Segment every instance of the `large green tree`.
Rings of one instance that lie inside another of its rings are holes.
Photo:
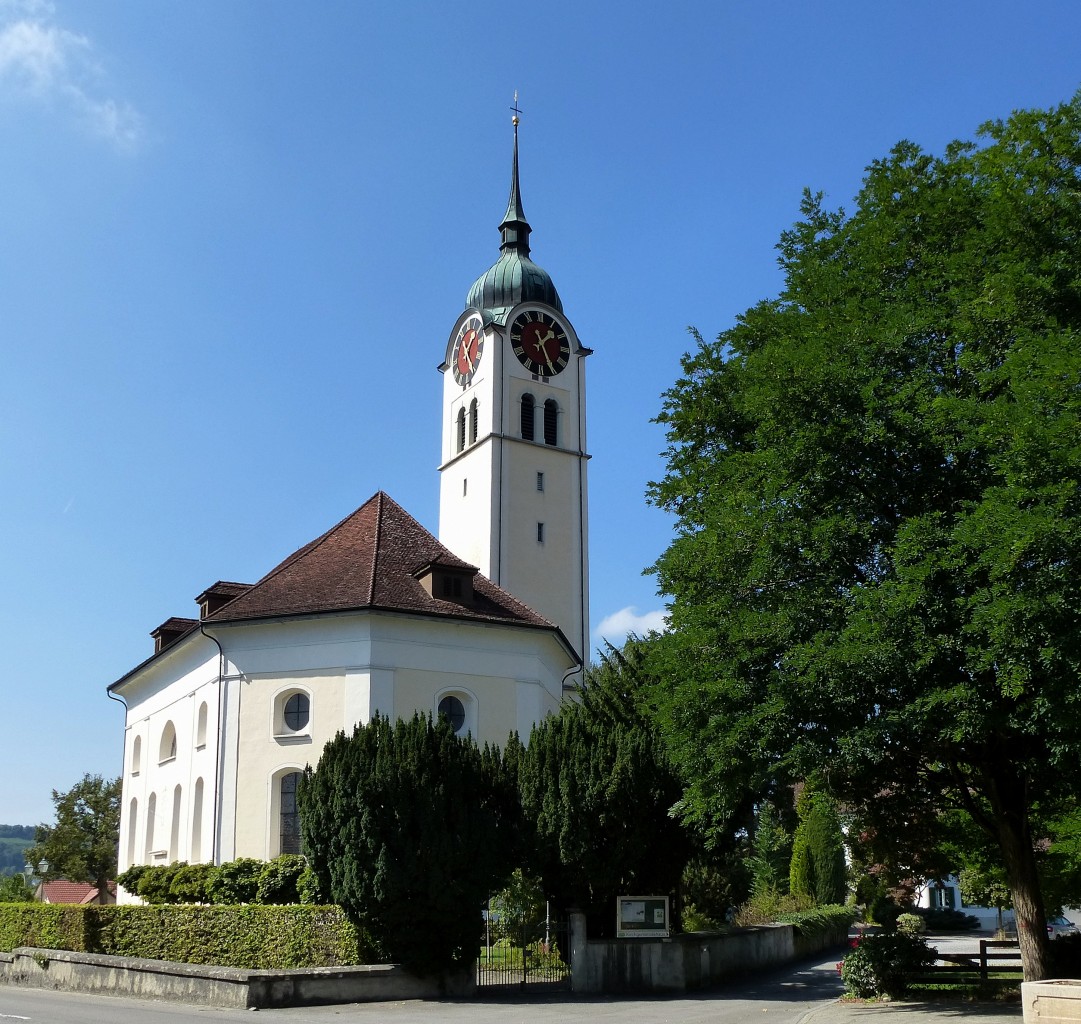
[[[511,846],[503,817],[505,796],[472,740],[458,738],[445,718],[435,722],[417,715],[410,720],[393,722],[379,715],[349,735],[341,731],[324,749],[316,768],[307,769],[298,791],[305,848],[322,890],[365,930],[387,958],[421,974],[463,969],[475,959],[483,929],[482,909],[489,895],[503,885],[515,866],[506,855]]]
[[[1081,95],[1056,109],[1024,111],[981,127],[976,143],[953,143],[937,158],[906,142],[869,167],[852,213],[827,210],[819,195],[805,195],[801,218],[779,244],[784,283],[779,296],[747,310],[734,327],[688,356],[659,416],[668,429],[667,475],[652,487],[652,500],[677,515],[679,535],[655,566],[662,589],[671,596],[671,633],[658,647],[660,718],[689,787],[686,808],[708,828],[723,828],[737,803],[769,780],[811,778],[855,809],[864,825],[904,846],[908,818],[930,806],[963,808],[997,845],[1013,895],[1027,978],[1045,977],[1048,951],[1034,849],[1033,814],[1051,818],[1077,799],[1081,768]]]
[[[617,895],[675,893],[691,850],[689,832],[671,813],[683,790],[657,729],[641,707],[643,676],[643,643],[632,640],[621,650],[611,649],[586,673],[580,701],[565,703],[560,712],[537,725],[522,756],[520,779],[523,814],[533,833],[526,853],[527,867],[542,878],[548,892],[564,907],[574,902],[587,911],[591,932],[605,935],[613,930]]]
[[[105,779],[99,775],[88,774],[67,792],[52,791],[56,815],[55,824],[37,826],[35,843],[24,851],[26,863],[36,867],[46,861],[45,880],[60,879],[91,883],[98,888],[100,903],[108,899],[108,883],[115,879],[118,853],[121,788],[121,779]]]

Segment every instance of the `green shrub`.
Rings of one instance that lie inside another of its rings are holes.
[[[899,997],[906,991],[908,974],[933,966],[936,958],[935,954],[921,937],[895,932],[866,936],[853,943],[854,947],[841,963],[841,977],[847,993],[858,998]]]
[[[895,929],[898,916],[902,913],[902,908],[884,892],[877,895],[869,908],[870,919],[887,931],[891,931]]]
[[[918,912],[925,922],[928,931],[955,931],[970,930],[978,928],[980,924],[979,919],[972,915],[965,914],[961,911],[952,909],[926,909],[920,908]]]
[[[317,875],[308,864],[297,880],[297,892],[300,903],[306,905],[314,905],[326,903],[326,898],[320,887]]]
[[[768,891],[752,895],[750,899],[738,909],[734,921],[738,926],[746,926],[773,923],[779,920],[784,916],[812,910],[815,904],[810,897],[791,894],[781,895],[775,891]]]
[[[170,903],[210,903],[208,885],[218,870],[213,864],[185,864],[173,874],[169,889]]]
[[[24,946],[92,952],[96,941],[96,921],[88,912],[101,908],[76,905],[33,903],[9,903],[0,905],[0,951],[8,952],[17,947]]]
[[[263,866],[258,879],[256,900],[259,904],[268,905],[296,904],[302,902],[298,890],[299,878],[307,867],[306,859],[302,856],[291,854],[283,854]]]
[[[926,930],[926,924],[923,917],[917,914],[911,913],[901,913],[896,920],[896,927],[898,932],[907,935],[915,936],[922,935]]]
[[[846,936],[855,916],[851,907],[839,905],[825,905],[806,910],[783,913],[776,917],[776,922],[793,924],[798,935],[808,938],[829,935],[835,936],[840,943]]]
[[[134,891],[141,899],[150,904],[161,904],[177,902],[170,892],[174,878],[182,868],[187,866],[185,862],[174,862],[169,865],[158,865],[150,866],[140,875]]]
[[[181,962],[258,969],[282,969],[347,965],[373,961],[373,944],[346,919],[340,908],[321,906],[190,906],[148,905],[102,906],[26,905],[0,905],[0,951],[29,946]]]
[[[137,893],[139,882],[144,874],[151,869],[151,865],[141,864],[137,864],[130,867],[123,872],[117,875],[117,883],[133,895]]]
[[[251,858],[240,858],[222,864],[207,884],[208,895],[212,903],[223,905],[249,904],[256,903],[260,876],[265,862]]]

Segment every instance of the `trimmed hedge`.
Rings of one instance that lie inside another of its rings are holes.
[[[372,945],[336,906],[178,906],[174,905],[72,906],[40,904],[0,905],[0,950],[9,951],[20,945],[189,963],[256,969],[284,969],[340,966],[371,962]]]
[[[777,916],[777,922],[792,924],[795,928],[797,935],[807,938],[822,936],[828,936],[842,943],[847,937],[849,928],[855,918],[854,912],[850,907],[839,905],[823,905],[812,909],[781,914]]]
[[[0,951],[9,952],[16,947],[25,946],[68,950],[79,952],[95,952],[97,920],[87,912],[104,908],[81,905],[48,904],[36,903],[0,904]]]

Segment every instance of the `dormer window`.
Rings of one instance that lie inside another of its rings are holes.
[[[430,596],[439,600],[457,603],[466,606],[472,606],[474,599],[473,581],[477,570],[470,566],[430,563],[415,573],[417,580]]]

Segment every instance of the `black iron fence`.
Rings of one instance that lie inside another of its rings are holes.
[[[477,989],[485,989],[529,986],[531,990],[541,991],[541,986],[556,990],[570,987],[569,927],[564,919],[549,918],[541,922],[523,925],[487,921],[478,956],[477,971]]]

